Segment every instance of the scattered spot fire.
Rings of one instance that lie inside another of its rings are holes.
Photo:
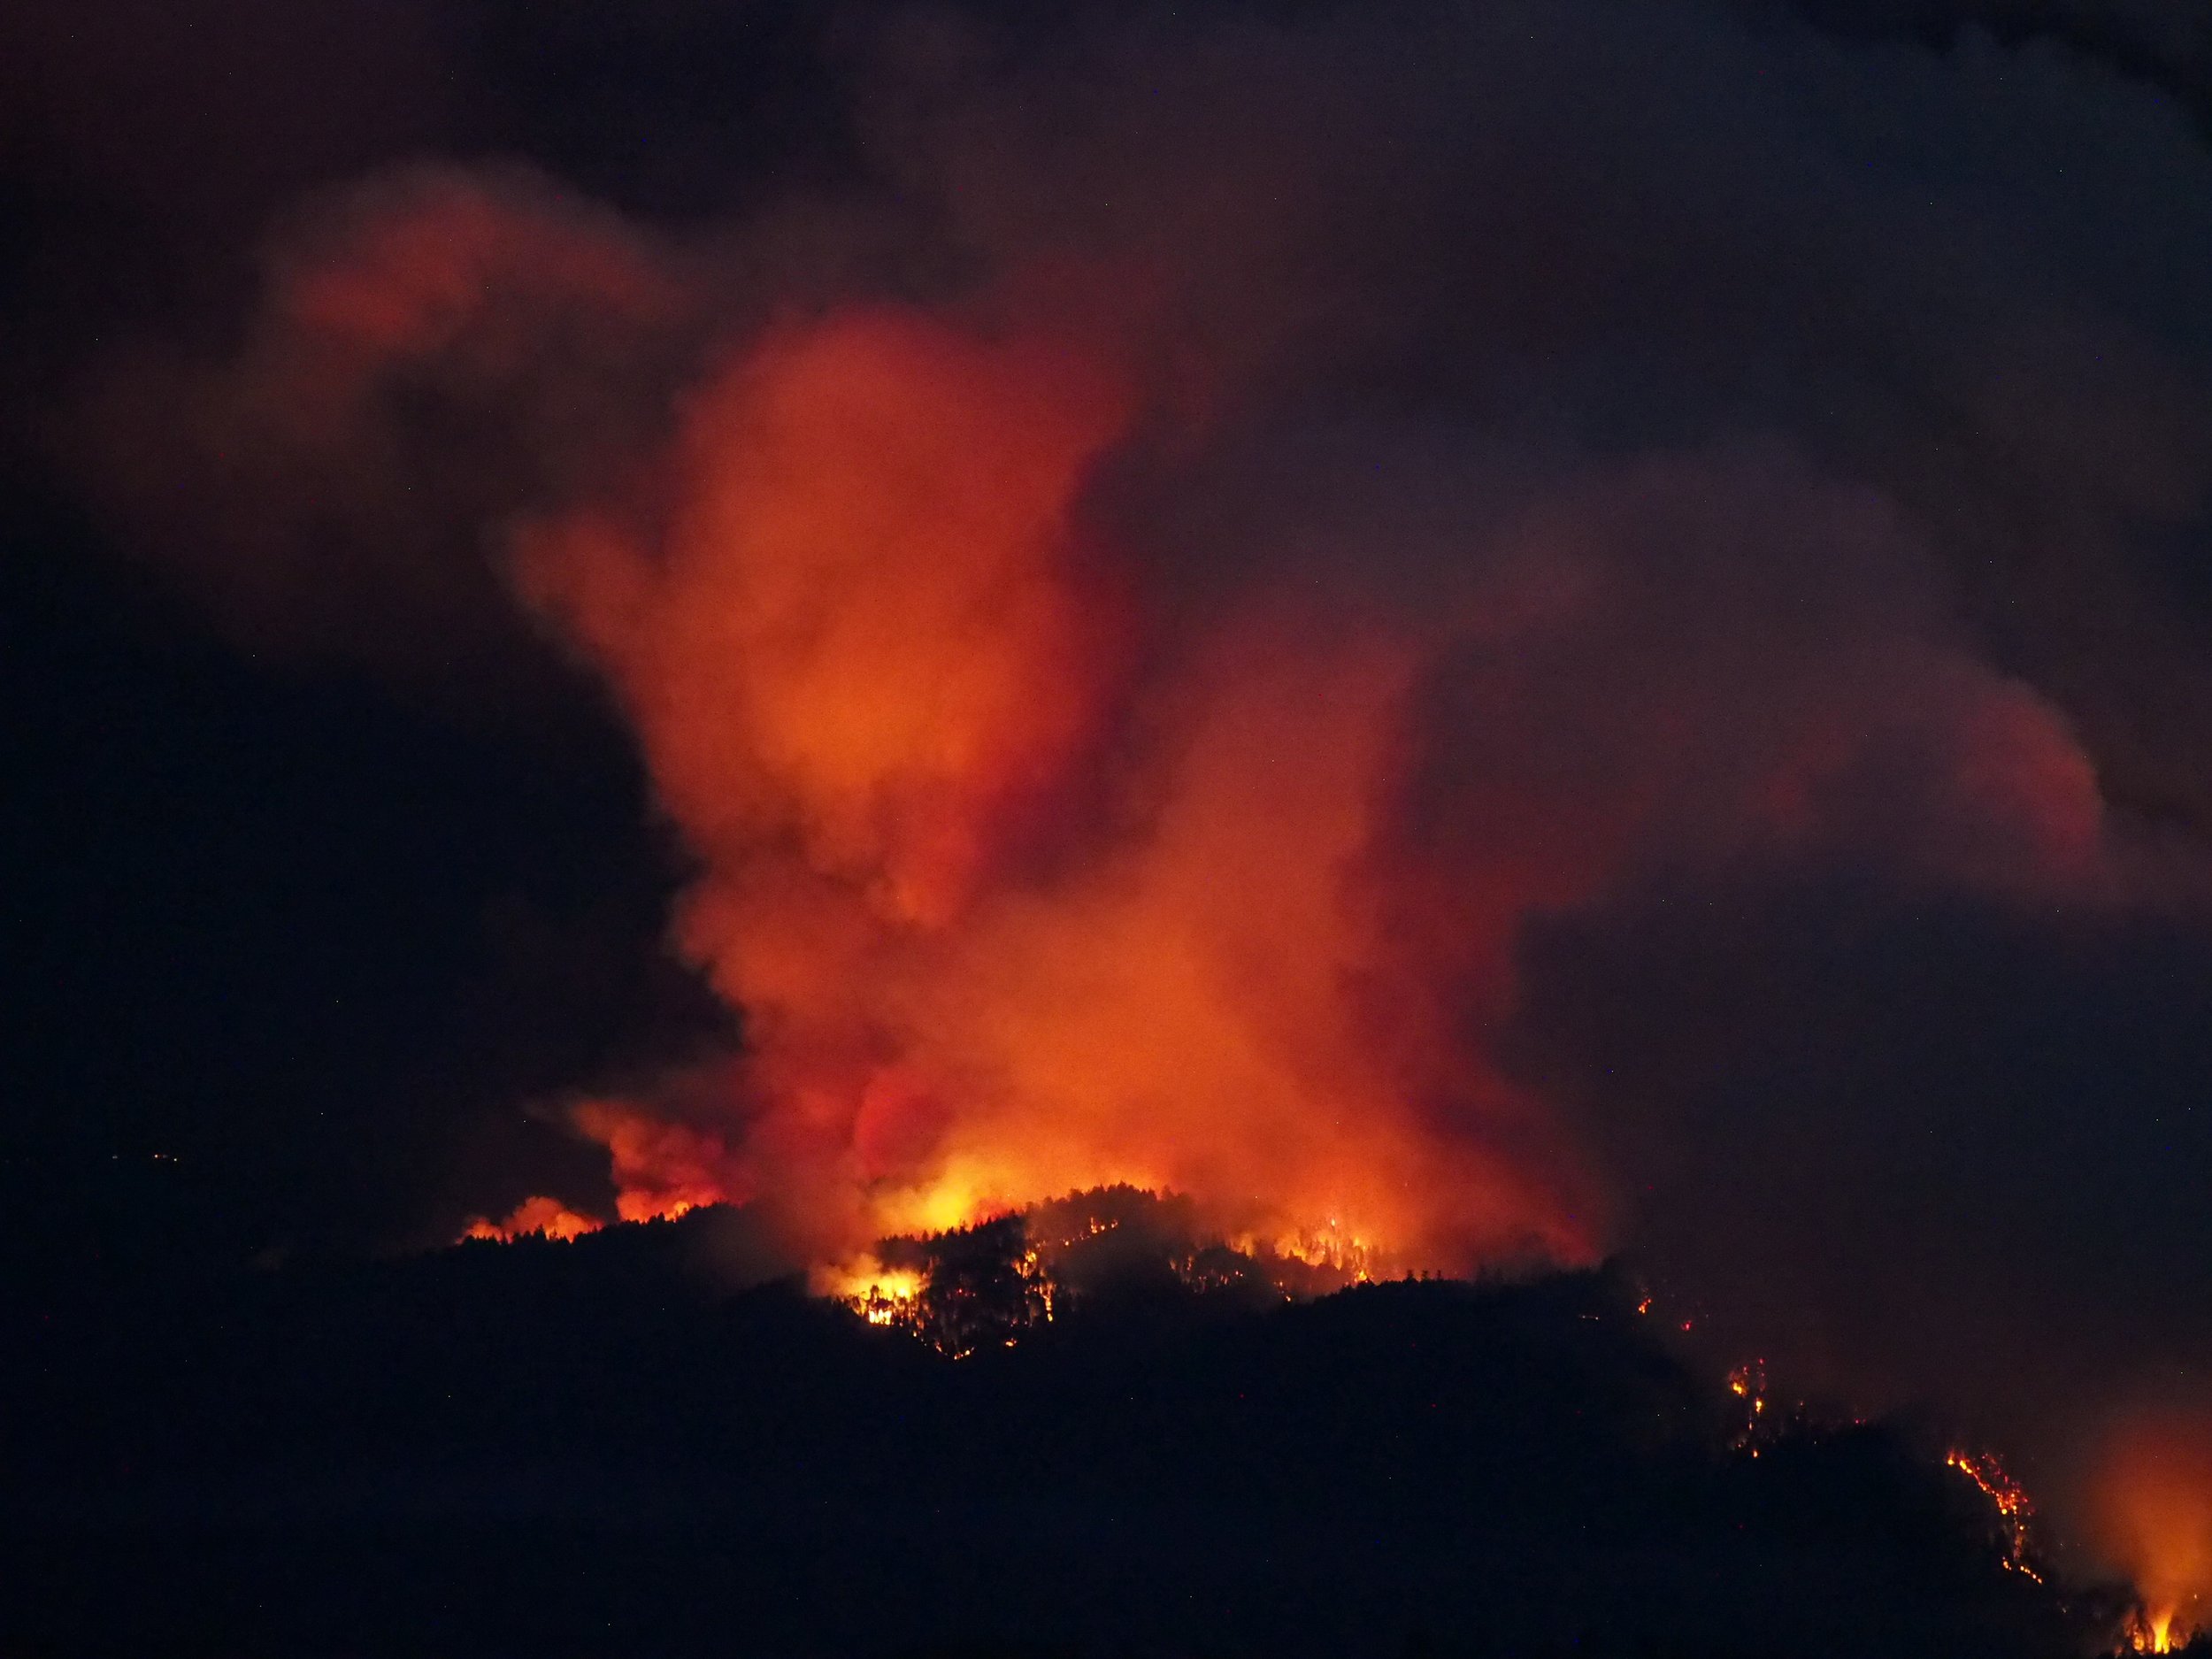
[[[2008,1570],[2020,1573],[2039,1584],[2044,1577],[2031,1562],[2031,1522],[2035,1509],[2026,1492],[2004,1469],[1993,1453],[1972,1454],[1955,1448],[1947,1454],[1946,1465],[1961,1472],[1982,1491],[1993,1506],[2001,1526],[2005,1547],[2003,1563]]]
[[[926,1235],[886,1238],[867,1251],[815,1271],[809,1279],[816,1293],[841,1302],[872,1324],[903,1329],[956,1360],[989,1346],[1010,1346],[1030,1329],[1052,1322],[1067,1306],[1121,1286],[1171,1283],[1189,1294],[1262,1302],[1302,1299],[1375,1280],[1380,1256],[1365,1241],[1322,1228],[1285,1239],[1206,1240],[1190,1200],[1117,1186],[1073,1194],[978,1224]]]
[[[1253,1308],[1311,1299],[1385,1279],[1412,1276],[1367,1240],[1325,1225],[1285,1237],[1210,1234],[1204,1208],[1188,1197],[1123,1185],[1087,1189],[941,1232],[882,1238],[870,1248],[818,1264],[806,1276],[812,1294],[841,1304],[866,1324],[903,1334],[955,1362],[1010,1347],[1091,1302],[1159,1292]],[[2164,1553],[2153,1558],[2145,1541],[2128,1563],[2138,1586],[2134,1606],[2106,1628],[2126,1652],[2166,1655],[2193,1651],[2198,1511],[2173,1495],[2195,1490],[2184,1456],[2174,1466],[2122,1463],[2133,1525]],[[1717,1447],[1751,1460],[1825,1432],[1804,1409],[1777,1406],[1765,1359],[1756,1357],[1726,1373]],[[1952,1448],[1942,1463],[1970,1482],[1990,1506],[1997,1564],[2039,1586],[2048,1582],[2035,1536],[2036,1505],[1993,1453]],[[478,1218],[467,1238],[573,1240],[606,1225],[549,1198],[535,1198],[499,1221]],[[1653,1296],[1630,1285],[1620,1310],[1639,1324],[1652,1313]]]
[[[816,1293],[844,1303],[873,1325],[912,1327],[917,1322],[919,1300],[926,1286],[925,1276],[917,1269],[887,1267],[872,1254],[818,1271],[810,1279]]]
[[[1760,1442],[1770,1436],[1776,1425],[1769,1417],[1768,1380],[1764,1359],[1755,1359],[1730,1371],[1727,1381],[1730,1394],[1742,1409],[1741,1421],[1731,1441],[1735,1450],[1747,1451],[1753,1457],[1760,1456]]]

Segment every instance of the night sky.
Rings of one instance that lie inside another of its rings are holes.
[[[618,1098],[806,1260],[882,1193],[961,1146],[1018,1142],[1054,1179],[1095,1152],[1288,1206],[1389,1098],[1378,1181],[1426,1170],[1405,1246],[1414,1267],[1622,1256],[1711,1337],[1847,1410],[1939,1410],[2008,1449],[2062,1511],[2117,1415],[2212,1402],[2212,17],[2178,0],[1530,0],[1529,4],[846,7],[723,0],[241,0],[224,5],[17,0],[0,19],[0,498],[8,1022],[0,1161],[15,1290],[116,1271],[296,1263],[427,1249],[539,1193],[611,1217],[627,1179],[576,1102]],[[1216,1012],[1122,989],[1124,941],[1187,918],[1265,1064],[1195,1065],[1189,1102],[1118,1097],[1059,1141],[1058,1054],[1217,1037]],[[809,526],[918,523],[907,586],[801,558],[791,600],[712,549],[779,512]],[[821,665],[755,669],[848,585],[857,610]],[[907,734],[864,784],[808,742],[857,705],[853,751]],[[828,1152],[790,1100],[866,1075]],[[1357,911],[1298,910],[1311,871],[1345,880]],[[951,684],[944,742],[907,693]]]

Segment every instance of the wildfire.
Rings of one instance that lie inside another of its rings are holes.
[[[1056,1319],[1066,1305],[1128,1276],[1171,1279],[1190,1294],[1294,1297],[1323,1294],[1369,1280],[1363,1257],[1344,1240],[1340,1249],[1323,1250],[1308,1239],[1311,1259],[1278,1253],[1273,1240],[1208,1241],[1193,1202],[1122,1186],[1071,1194],[977,1225],[920,1236],[894,1237],[815,1269],[809,1277],[813,1293],[841,1303],[873,1325],[903,1329],[953,1359],[965,1358],[984,1347],[1014,1346],[1025,1333]]]
[[[2132,1575],[2143,1602],[2126,1635],[2134,1651],[2162,1654],[2182,1651],[2206,1624],[2206,1602],[2212,1598],[2212,1413],[2202,1409],[2170,1409],[2140,1412],[2122,1424],[2108,1442],[2093,1494],[2098,1534],[2107,1554]]]
[[[2178,1609],[2168,1607],[2139,1611],[2131,1620],[2127,1633],[2129,1648],[2135,1653],[2162,1655],[2178,1653],[2190,1643],[2190,1628],[2177,1623]]]
[[[1768,1419],[1768,1379],[1764,1359],[1755,1359],[1728,1372],[1727,1384],[1730,1394],[1741,1406],[1744,1413],[1731,1443],[1735,1450],[1747,1451],[1755,1458],[1760,1455],[1759,1441],[1771,1426]],[[1649,1305],[1647,1297],[1639,1307],[1640,1314]]]
[[[1454,1271],[1502,1258],[1588,1259],[1594,1244],[1566,1156],[1551,1156],[1540,1110],[1462,1041],[1469,1003],[1504,1005],[1517,899],[1468,893],[1452,921],[1384,856],[1386,803],[1408,761],[1408,703],[1438,642],[1262,602],[1171,644],[1150,638],[1141,572],[1081,512],[1094,469],[1128,439],[1140,400],[1116,344],[887,307],[856,307],[769,331],[697,389],[664,462],[664,515],[576,514],[524,530],[512,565],[523,593],[606,679],[634,725],[661,803],[699,859],[675,939],[745,1019],[747,1054],[634,1102],[593,1102],[574,1122],[609,1149],[623,1215],[675,1198],[759,1204],[804,1256],[845,1261],[873,1240],[969,1228],[1063,1193],[1118,1184],[1194,1194],[1217,1235],[1331,1275],[1374,1276],[1382,1259]]]
[[[1341,1276],[1348,1283],[1368,1283],[1379,1276],[1385,1253],[1374,1241],[1346,1227],[1333,1216],[1318,1227],[1299,1229],[1263,1240],[1247,1236],[1231,1240],[1232,1247],[1242,1253],[1263,1258],[1268,1256]]]
[[[527,1198],[504,1218],[497,1220],[480,1216],[470,1218],[461,1236],[465,1239],[509,1241],[533,1235],[568,1241],[599,1230],[605,1225],[597,1218],[569,1208],[555,1198],[541,1195]]]
[[[2024,1489],[2006,1471],[1993,1453],[1972,1454],[1955,1448],[1947,1454],[1946,1465],[1959,1471],[1978,1486],[1993,1506],[2004,1532],[2006,1548],[2002,1561],[2008,1570],[2020,1573],[2039,1584],[2043,1578],[2030,1563],[2031,1529],[2033,1506]]]
[[[547,1194],[528,1197],[504,1218],[495,1220],[483,1216],[472,1217],[465,1225],[459,1239],[507,1241],[534,1235],[567,1241],[602,1230],[607,1223]],[[679,1219],[702,1205],[722,1202],[711,1194],[702,1198],[664,1197],[647,1199],[635,1193],[626,1193],[619,1202],[617,1218],[625,1223]]]
[[[1163,395],[1139,317],[1012,270],[964,301],[794,307],[699,367],[658,445],[609,489],[508,524],[503,566],[522,602],[607,686],[695,872],[672,926],[672,945],[741,1018],[745,1048],[572,1111],[575,1128],[606,1149],[623,1221],[717,1202],[749,1205],[798,1261],[849,1263],[875,1240],[972,1230],[1061,1194],[1119,1185],[1191,1194],[1217,1238],[1290,1292],[1412,1271],[1596,1259],[1608,1218],[1570,1135],[1479,1036],[1510,1023],[1525,921],[1604,893],[1675,818],[1734,848],[1815,834],[1826,777],[1857,778],[1861,757],[1822,734],[1923,721],[1980,783],[1961,795],[2026,826],[2057,869],[2096,837],[2095,777],[2056,721],[1997,677],[1947,673],[1963,705],[1822,657],[1807,687],[1867,684],[1867,707],[1777,732],[1709,777],[1681,779],[1679,735],[1740,690],[1708,683],[1696,649],[1612,727],[1584,729],[1593,657],[1646,661],[1647,560],[1609,552],[1617,509],[1678,513],[1703,539],[1698,511],[1633,480],[1599,503],[1456,549],[1420,598],[1351,573],[1399,556],[1347,530],[1340,572],[1299,583],[1246,580],[1268,550],[1225,523],[1220,550],[1166,543],[1107,486],[1203,436],[1146,425],[1212,400]]]
[[[872,1256],[866,1255],[817,1270],[809,1279],[814,1294],[840,1302],[875,1325],[911,1325],[927,1280],[920,1270],[909,1267],[887,1267]]]

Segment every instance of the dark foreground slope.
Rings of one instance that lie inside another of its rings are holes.
[[[1741,1453],[1724,1395],[1683,1371],[1603,1274],[1514,1285],[1388,1284],[1290,1306],[1146,1286],[1102,1293],[1024,1340],[956,1362],[780,1283],[730,1296],[699,1266],[710,1221],[626,1230],[570,1244],[478,1245],[404,1263],[290,1269],[228,1283],[84,1286],[9,1308],[0,1448],[6,1458],[0,1650],[8,1655],[324,1655],[984,1653],[2061,1655],[2090,1645],[2089,1615],[2011,1571],[1980,1494],[1889,1429],[1793,1434]]]

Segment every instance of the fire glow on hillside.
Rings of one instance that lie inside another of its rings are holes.
[[[936,1234],[891,1236],[807,1273],[808,1289],[873,1325],[902,1333],[955,1362],[1017,1342],[1102,1289],[1154,1280],[1181,1294],[1255,1306],[1302,1300],[1372,1282],[1375,1258],[1336,1236],[1270,1241],[1247,1238],[1207,1241],[1201,1205],[1122,1186],[1079,1192]],[[2120,1624],[2116,1639],[2130,1651],[2166,1655],[2187,1649],[2198,1630],[2212,1502],[2193,1424],[2166,1420],[2133,1425],[2103,1473],[2105,1550],[2133,1575],[2139,1600]],[[1971,1485],[1990,1507],[1995,1565],[2040,1586],[2047,1581],[2036,1536],[2036,1506],[1993,1452],[1953,1448],[1942,1462]],[[1765,1363],[1753,1359],[1725,1374],[1722,1437],[1729,1451],[1751,1461],[1796,1435],[1823,1432],[1802,1408],[1775,1411]],[[542,1200],[527,1203],[500,1225],[479,1220],[466,1238],[570,1240],[604,1225]],[[1640,1293],[1619,1305],[1632,1319],[1650,1315],[1652,1297]]]
[[[2158,1409],[2134,1415],[2121,1425],[2101,1458],[2094,1496],[2097,1525],[2103,1552],[2128,1571],[2139,1588],[2144,1603],[2131,1632],[2131,1644],[2139,1652],[2164,1654],[2181,1650],[2207,1623],[2208,1602],[2212,1601],[2212,1417],[2190,1409]]]
[[[1038,324],[875,306],[776,326],[723,364],[687,403],[647,512],[581,510],[518,531],[511,569],[520,593],[605,680],[635,732],[661,804],[698,860],[674,941],[743,1022],[742,1052],[702,1061],[642,1094],[572,1106],[574,1128],[605,1148],[625,1222],[726,1202],[763,1217],[824,1294],[959,1358],[1053,1316],[1071,1241],[1054,1235],[1055,1194],[1177,1194],[1210,1247],[1175,1263],[1179,1278],[1304,1294],[1407,1273],[1594,1260],[1606,1237],[1601,1194],[1566,1134],[1495,1060],[1479,1034],[1510,1014],[1522,920],[1598,893],[1631,861],[1676,781],[1664,711],[1645,758],[1592,800],[1535,771],[1443,784],[1429,774],[1420,712],[1444,665],[1473,645],[1609,628],[1602,567],[1528,547],[1418,614],[1250,596],[1192,621],[1159,610],[1148,572],[1084,507],[1094,477],[1156,412],[1128,342],[1055,312]],[[1911,670],[1846,725],[1950,723],[1913,739],[1954,755],[1971,790],[1934,810],[2001,834],[2016,853],[1994,876],[1965,856],[1981,831],[1910,852],[1964,881],[2074,881],[2095,868],[2101,826],[2093,778],[2059,722],[2001,678],[1955,660]],[[1694,809],[1700,834],[1742,849],[1820,840],[1823,790],[1863,759],[1816,703]],[[2007,1566],[2026,1575],[2026,1499],[1990,1460],[1953,1456],[2007,1525]],[[535,1197],[471,1236],[575,1235],[600,1223],[554,1198]],[[993,1276],[948,1241],[1025,1228],[1016,1271]],[[1748,1455],[1770,1430],[1762,1371],[1735,1378]],[[1501,686],[1485,718],[1515,720],[1535,687]],[[1441,810],[1479,826],[1478,841],[1419,821]],[[1909,685],[1924,670],[1947,687],[1932,703]]]
[[[1163,1279],[1194,1294],[1229,1294],[1262,1302],[1306,1299],[1377,1280],[1379,1263],[1358,1242],[1329,1233],[1282,1240],[1218,1239],[1206,1233],[1200,1208],[1188,1199],[1118,1187],[1074,1193],[956,1229],[887,1237],[837,1260],[815,1264],[805,1275],[810,1294],[844,1305],[870,1324],[901,1328],[955,1359],[972,1352],[979,1336],[1010,1344],[1029,1327],[1051,1322],[1068,1302],[1116,1280]],[[601,1230],[608,1225],[543,1199],[528,1201],[502,1222],[479,1217],[463,1235],[463,1241],[538,1238],[562,1243]],[[679,1220],[687,1209],[647,1220]]]
[[[1053,1308],[1060,1271],[1040,1220],[1064,1194],[1120,1188],[1178,1196],[1194,1215],[1186,1279],[1297,1294],[1405,1274],[1594,1262],[1619,1238],[1616,1191],[1572,1121],[1506,1060],[1530,923],[1577,911],[1663,872],[1837,861],[1938,891],[2095,903],[2119,889],[2095,770],[2059,710],[1956,637],[1914,573],[1920,551],[1888,509],[1772,456],[1678,455],[1575,476],[1437,534],[1394,526],[1373,497],[1323,528],[1263,521],[1194,461],[1254,398],[1251,364],[1187,342],[1151,275],[1014,257],[963,297],[850,296],[722,319],[649,245],[461,188],[378,211],[286,274],[269,338],[310,342],[303,363],[434,365],[483,320],[426,246],[527,268],[526,291],[645,338],[695,306],[702,351],[638,448],[597,483],[505,516],[490,533],[508,590],[607,692],[688,864],[670,942],[733,1015],[741,1038],[565,1106],[568,1125],[606,1153],[612,1213],[557,1190],[470,1220],[471,1238],[565,1237],[720,1203],[744,1209],[825,1293],[957,1355]],[[959,1286],[960,1263],[912,1254],[1020,1217],[1035,1253],[1012,1281]],[[1758,1456],[1770,1402],[1753,1372],[1741,1376],[1742,1450]],[[1965,1469],[2013,1519],[1979,1462]]]

